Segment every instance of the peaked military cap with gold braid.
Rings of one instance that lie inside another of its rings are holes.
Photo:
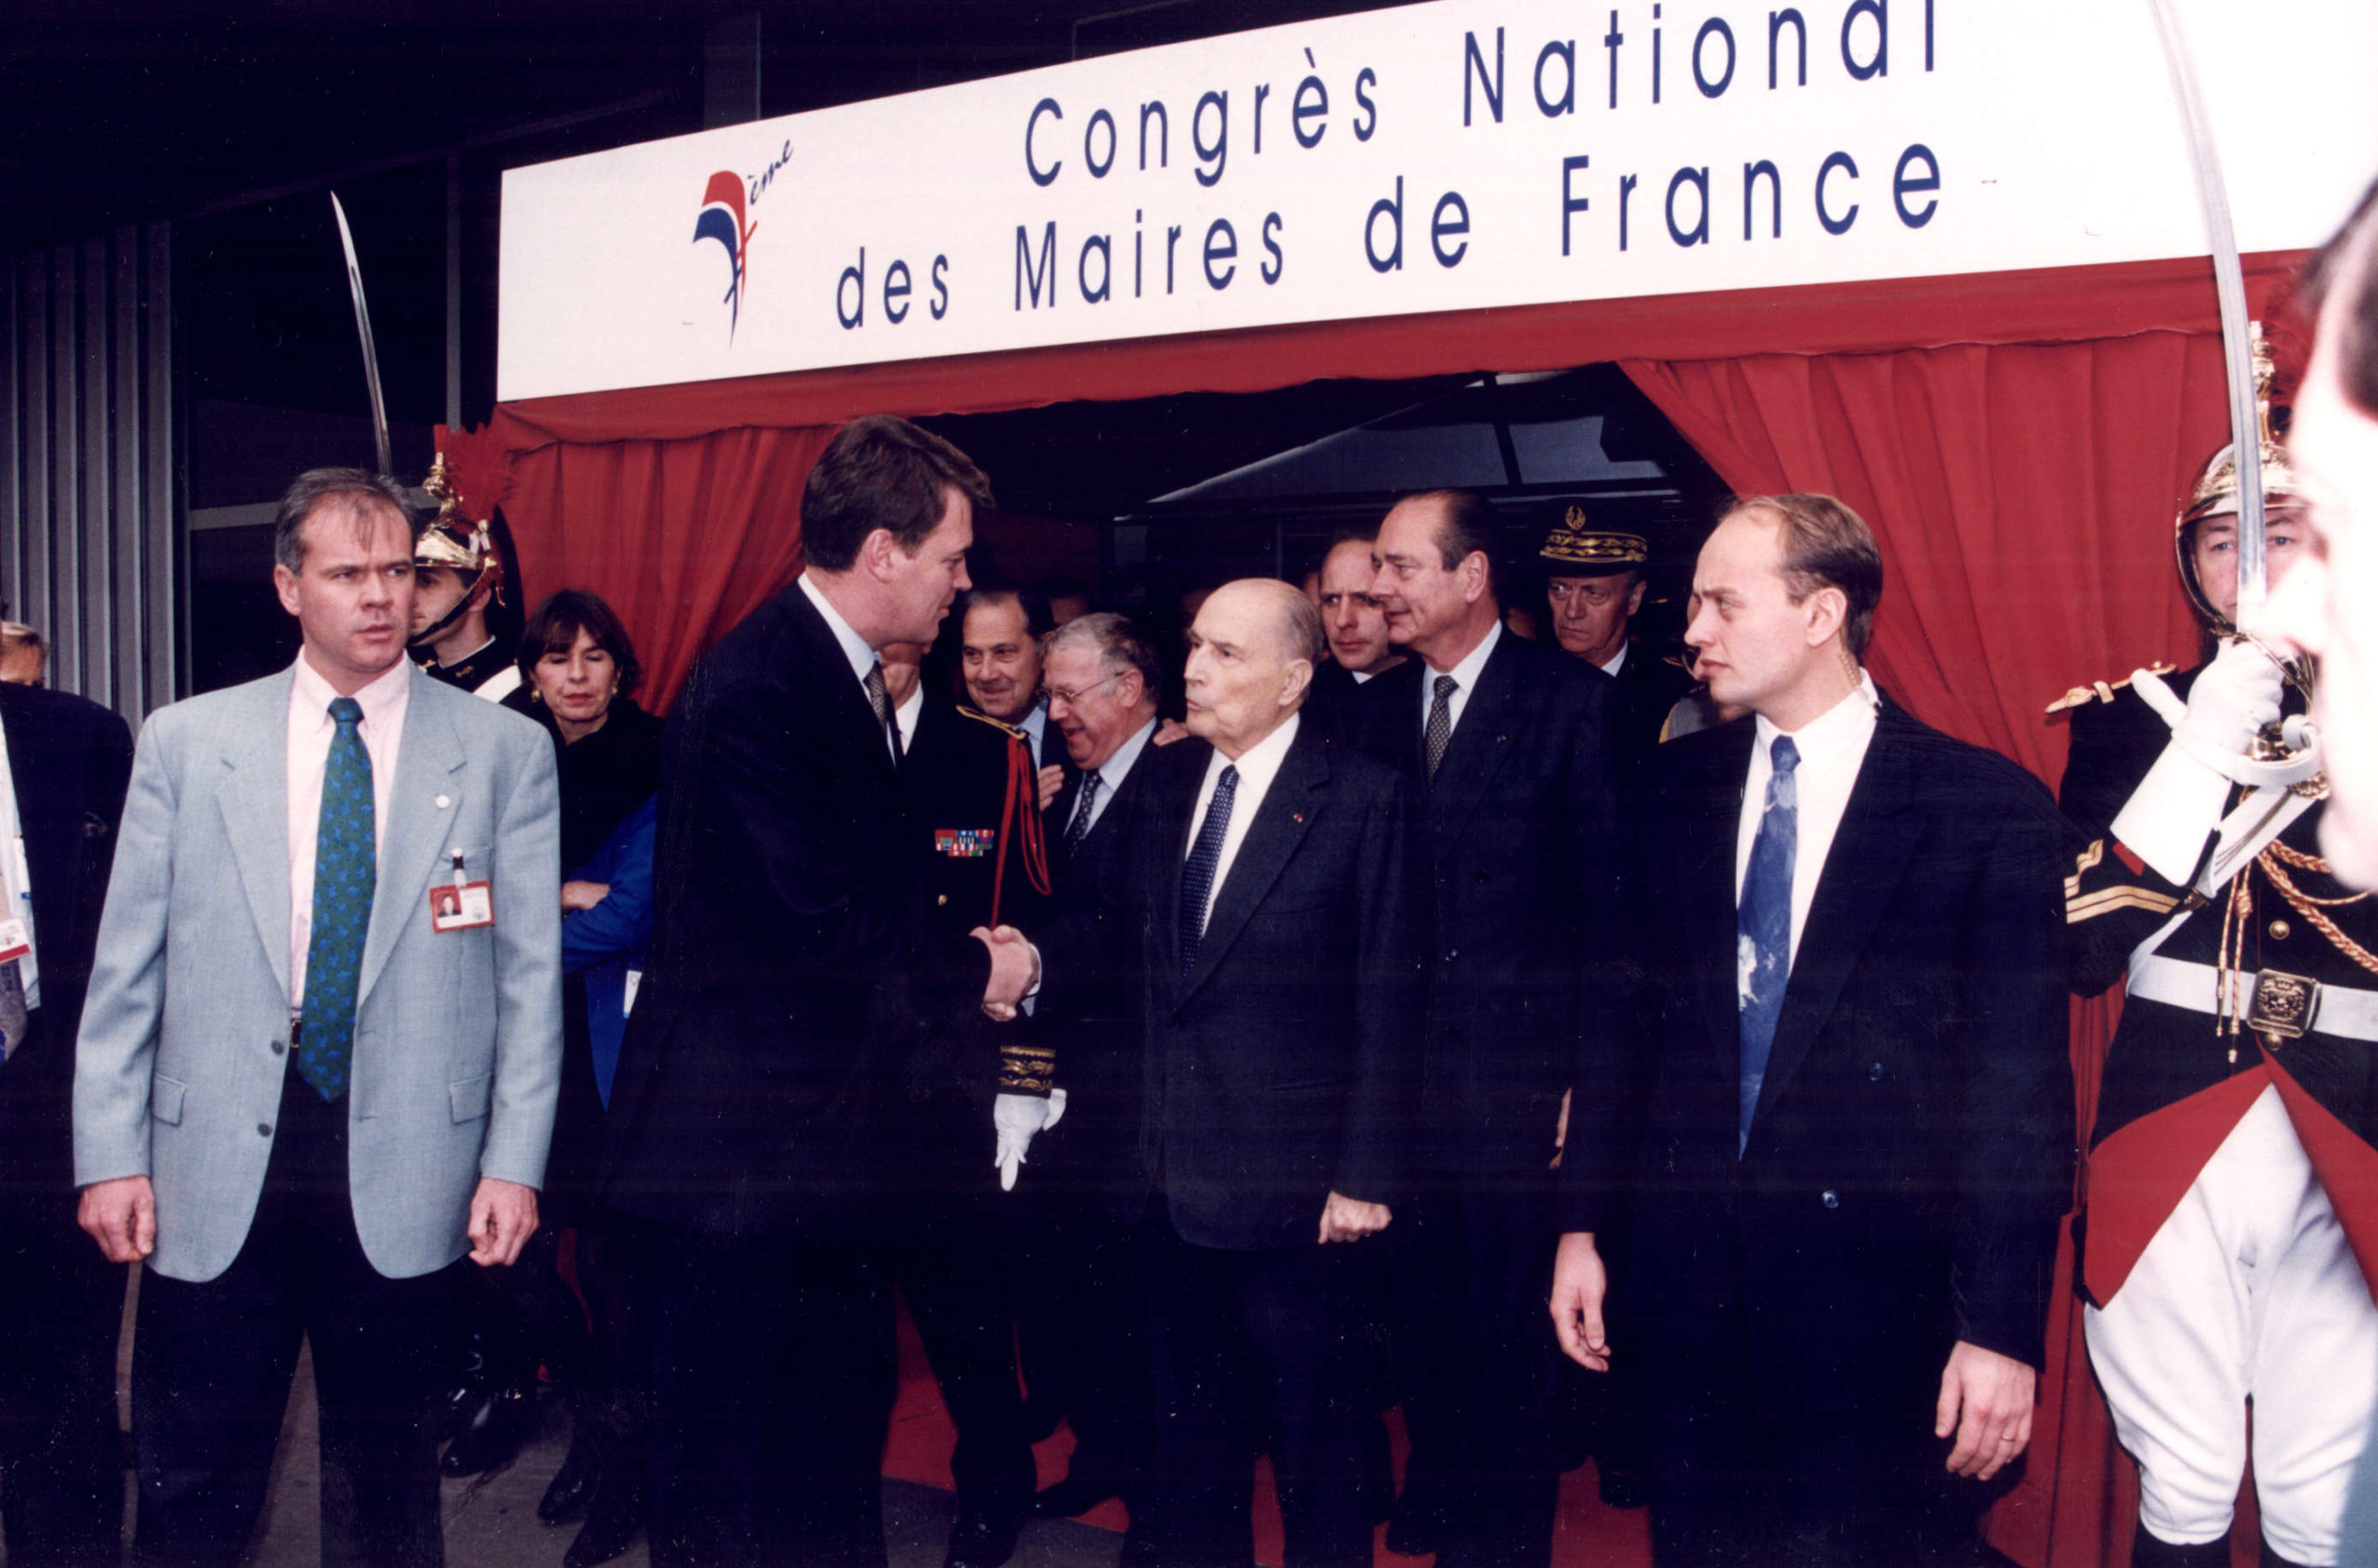
[[[1560,516],[1550,528],[1538,553],[1537,565],[1551,576],[1604,576],[1625,571],[1641,571],[1649,558],[1648,542],[1642,535],[1591,527],[1584,503],[1573,501],[1560,504]]]

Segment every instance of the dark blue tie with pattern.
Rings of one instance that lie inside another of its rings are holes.
[[[1788,736],[1778,735],[1771,745],[1772,770],[1738,907],[1738,989],[1740,1063],[1738,1156],[1744,1149],[1762,1085],[1790,970],[1793,891],[1797,845],[1797,746]]]
[[[1193,970],[1204,932],[1208,905],[1232,812],[1238,775],[1234,765],[1226,765],[1222,772],[1200,830],[1184,864],[1180,909],[1182,972],[1184,978]]]
[[[336,729],[326,762],[316,842],[316,860],[300,1041],[295,1055],[299,1074],[327,1101],[335,1102],[349,1086],[359,975],[375,888],[374,801],[371,761],[359,735],[360,707],[352,698],[339,697],[328,706]]]

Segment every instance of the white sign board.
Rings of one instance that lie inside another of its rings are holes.
[[[503,194],[499,385],[503,400],[960,354],[1419,312],[2201,255],[2209,248],[2166,66],[2145,0],[1800,0],[1786,6],[1642,0],[1439,0],[1427,4],[1229,35],[741,125],[507,172]],[[2310,246],[2326,236],[2378,166],[2378,97],[2366,83],[2378,51],[2378,7],[2364,0],[2187,0],[2183,5],[2245,251]]]

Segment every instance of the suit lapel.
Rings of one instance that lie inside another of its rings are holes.
[[[1765,1115],[1808,1057],[1815,1039],[1830,1016],[1849,975],[1862,957],[1914,851],[1918,824],[1907,812],[1911,787],[1902,725],[1907,722],[1888,707],[1880,716],[1823,867],[1786,987],[1755,1117]]]
[[[1751,722],[1744,719],[1729,728],[1714,747],[1707,774],[1685,786],[1699,791],[1699,797],[1679,817],[1679,831],[1686,841],[1680,856],[1681,891],[1709,1038],[1729,1074],[1739,1072],[1738,917],[1735,874],[1741,811],[1755,734]]]
[[[1182,740],[1167,750],[1182,754],[1169,773],[1149,778],[1150,790],[1159,791],[1150,802],[1152,822],[1178,824],[1172,830],[1155,836],[1149,852],[1161,856],[1152,880],[1159,894],[1154,912],[1166,995],[1177,1002],[1182,990],[1182,934],[1179,914],[1185,863],[1197,795],[1212,749],[1206,742]],[[1132,770],[1161,764],[1151,743]]]
[[[244,720],[227,725],[221,757],[229,774],[216,795],[229,842],[253,920],[281,995],[290,991],[291,906],[288,806],[288,712],[294,668],[253,686],[254,707]]]
[[[1520,707],[1517,689],[1521,659],[1517,638],[1507,633],[1500,636],[1461,712],[1434,780],[1429,785],[1429,820],[1432,834],[1440,843],[1458,832],[1480,802],[1487,787],[1510,752],[1509,737]],[[1416,727],[1422,722],[1416,709],[1406,711]],[[1419,729],[1413,730],[1415,747],[1419,743]]]
[[[878,719],[860,682],[850,674],[850,664],[836,635],[797,581],[781,593],[803,652],[824,672],[825,700],[835,723],[842,725],[862,759],[860,764],[875,789],[895,790],[900,775],[893,763],[883,725]],[[872,748],[859,748],[858,738],[862,733],[872,739]]]
[[[451,777],[464,767],[466,759],[461,740],[432,681],[417,673],[413,676],[385,827],[377,855],[373,907],[359,976],[358,1007],[368,998],[398,939],[425,901],[431,872],[441,865],[448,844],[448,825],[459,819],[463,781]],[[464,868],[474,881],[487,874],[487,868]],[[449,801],[443,809],[435,803],[441,792]]]
[[[1313,795],[1326,787],[1329,774],[1325,747],[1317,730],[1301,727],[1259,807],[1221,888],[1215,893],[1195,967],[1182,984],[1180,1000],[1185,1001],[1215,970],[1293,855],[1320,809]]]

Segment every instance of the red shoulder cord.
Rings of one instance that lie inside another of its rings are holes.
[[[1020,843],[1025,870],[1034,890],[1045,897],[1052,891],[1046,862],[1045,830],[1039,807],[1037,773],[1032,764],[1029,751],[1021,737],[1009,736],[1008,777],[1000,830],[989,923],[994,930],[999,926],[1008,843]],[[1019,799],[1025,804],[1018,827]]]

